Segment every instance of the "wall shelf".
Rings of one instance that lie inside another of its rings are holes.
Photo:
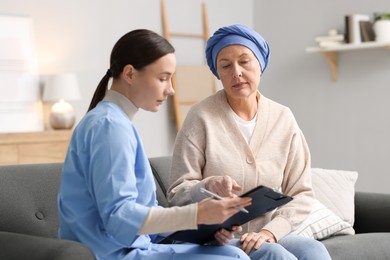
[[[334,82],[338,79],[338,52],[355,50],[372,49],[385,48],[390,49],[390,42],[364,42],[360,44],[343,44],[338,46],[330,47],[307,47],[306,50],[307,53],[321,53],[324,57],[330,66],[331,70],[331,77]]]

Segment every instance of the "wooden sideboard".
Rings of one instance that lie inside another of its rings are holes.
[[[23,164],[42,163],[63,162],[65,158],[67,150],[72,134],[72,130],[55,130],[50,131],[21,133],[4,133],[0,134],[0,164]]]

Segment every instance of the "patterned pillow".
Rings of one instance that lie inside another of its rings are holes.
[[[312,168],[312,176],[313,188],[316,198],[310,215],[300,226],[294,233],[320,240],[336,235],[351,235],[355,233],[353,228],[354,218],[354,202],[355,184],[358,176],[358,172]]]
[[[313,205],[312,211],[308,218],[305,220],[295,232],[296,233],[303,236],[320,240],[325,239],[331,236],[338,235],[351,235],[355,233],[350,223],[344,221],[338,216],[337,216],[324,205],[316,199]]]
[[[353,226],[354,222],[354,211],[355,207],[354,203],[355,189],[355,184],[359,174],[355,171],[332,170],[328,169],[312,168],[312,182],[313,188],[316,198],[339,217]]]

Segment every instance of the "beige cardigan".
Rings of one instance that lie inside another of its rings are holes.
[[[168,200],[171,205],[183,205],[199,201],[205,198],[200,189],[208,177],[216,175],[229,175],[236,180],[245,192],[257,186],[262,185],[277,189],[295,198],[292,201],[272,212],[258,218],[243,226],[243,233],[260,231],[262,228],[271,231],[278,240],[295,229],[309,214],[313,199],[310,171],[310,153],[304,137],[290,109],[266,98],[258,93],[259,99],[257,120],[253,135],[249,144],[245,140],[232,116],[233,111],[228,104],[224,90],[220,90],[214,95],[209,97],[192,107],[176,139],[174,150],[170,181],[171,185],[168,191]]]

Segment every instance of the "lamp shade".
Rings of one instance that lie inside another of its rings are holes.
[[[49,76],[47,83],[44,89],[43,100],[48,101],[57,101],[61,99],[64,100],[78,100],[81,98],[80,93],[78,82],[76,75],[72,73],[68,73],[64,74],[58,74]]]

